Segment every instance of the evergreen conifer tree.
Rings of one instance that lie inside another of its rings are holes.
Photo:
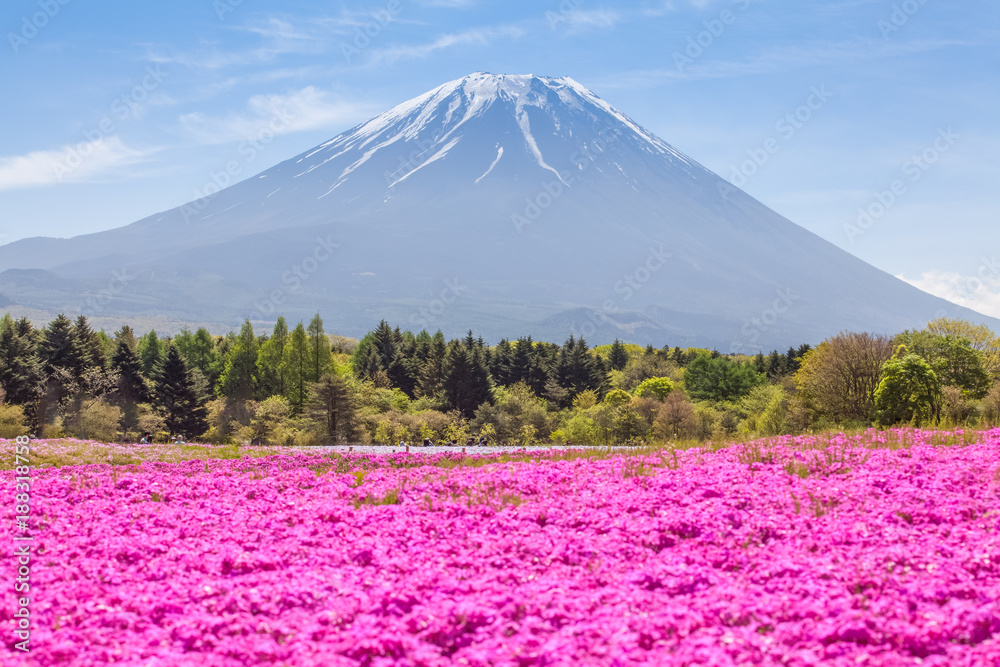
[[[316,382],[329,369],[332,358],[332,350],[329,339],[325,334],[323,321],[318,312],[310,322],[307,329],[309,339],[310,361],[309,373],[306,379],[310,382]]]
[[[286,321],[283,316],[279,316],[271,335],[261,346],[258,357],[258,375],[260,379],[259,394],[263,399],[277,394],[284,396],[287,392],[287,376],[284,353],[289,337],[289,333]]]
[[[611,369],[616,370],[623,370],[626,366],[629,359],[627,351],[624,344],[620,340],[616,338],[610,349],[609,362]]]
[[[309,355],[308,337],[303,324],[299,322],[288,338],[285,348],[284,359],[287,381],[287,391],[286,395],[295,414],[300,414],[307,400],[308,387]]]
[[[258,382],[257,371],[258,343],[249,319],[246,319],[241,330],[227,356],[225,367],[219,381],[217,391],[220,395],[233,400],[239,405],[243,405],[247,401],[254,398]]]
[[[156,375],[154,395],[155,404],[162,414],[168,431],[172,434],[179,434],[187,439],[196,438],[205,432],[207,428],[206,411],[204,403],[199,397],[195,383],[185,361],[174,344],[168,344],[161,366],[156,369]]]
[[[480,405],[489,400],[491,393],[491,381],[481,350],[453,341],[448,347],[444,367],[444,392],[449,403],[465,417],[471,418]]]

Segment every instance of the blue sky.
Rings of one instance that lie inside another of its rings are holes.
[[[648,0],[643,2],[442,0],[384,0],[373,2],[182,0],[166,3],[66,0],[9,0],[0,8],[3,118],[0,140],[0,243],[34,235],[69,236],[116,227],[194,199],[212,181],[241,180],[315,145],[403,100],[474,71],[572,76],[659,136],[794,221],[876,266],[947,298],[1000,318],[1000,5],[994,0],[828,0]]]

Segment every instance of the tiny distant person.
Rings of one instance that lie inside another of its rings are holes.
[[[423,446],[433,446],[433,442],[428,438],[424,438],[423,442]]]

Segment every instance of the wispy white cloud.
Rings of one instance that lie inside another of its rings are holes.
[[[985,277],[963,275],[953,272],[931,270],[923,273],[919,278],[911,279],[901,275],[897,277],[924,291],[989,316],[1000,318],[1000,274],[985,273]]]
[[[180,125],[200,143],[209,144],[221,144],[259,136],[263,133],[284,134],[317,128],[338,126],[362,120],[377,113],[378,109],[371,104],[331,98],[330,94],[310,85],[286,95],[273,94],[252,96],[248,101],[245,110],[223,116],[214,116],[199,112],[181,115],[179,119]]]
[[[235,67],[265,64],[285,55],[317,55],[332,50],[331,37],[351,35],[353,30],[371,20],[372,15],[344,10],[338,15],[296,20],[281,16],[271,16],[231,27],[231,31],[254,35],[259,39],[259,43],[249,48],[221,49],[217,43],[206,43],[185,51],[176,51],[160,46],[147,46],[147,60],[156,63],[178,65],[201,70],[219,70]]]
[[[432,41],[421,44],[407,45],[395,45],[380,49],[370,50],[370,61],[374,64],[383,64],[390,65],[400,60],[425,58],[438,51],[457,46],[474,45],[487,46],[500,39],[517,39],[526,35],[528,31],[519,26],[511,25],[472,29],[460,32],[443,34]]]
[[[602,9],[590,10],[578,9],[565,15],[568,31],[572,33],[582,32],[591,29],[607,29],[612,28],[622,20],[622,16],[617,11]]]
[[[124,176],[123,168],[146,160],[156,149],[139,150],[127,146],[115,135],[95,141],[68,145],[53,150],[35,151],[17,156],[0,157],[0,191],[73,182],[91,181],[114,175]]]
[[[715,0],[661,0],[654,2],[648,2],[643,5],[639,11],[640,15],[648,17],[660,17],[693,7],[698,10],[703,10],[717,1]]]
[[[890,43],[868,39],[858,39],[841,42],[818,42],[807,46],[780,47],[767,50],[754,57],[738,60],[713,59],[710,53],[696,58],[687,58],[683,66],[623,72],[593,83],[602,88],[631,88],[656,86],[675,81],[681,81],[738,77],[779,72],[794,68],[815,67],[856,62],[882,57],[896,57],[935,50],[952,46],[967,46],[966,42],[958,40],[930,40]],[[682,39],[676,45],[676,53],[685,56]]]

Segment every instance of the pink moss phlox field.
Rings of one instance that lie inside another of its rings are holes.
[[[33,628],[29,665],[503,665],[1000,665],[1000,429],[967,446],[931,446],[921,431],[910,431],[910,445],[897,449],[863,447],[865,435],[810,448],[810,438],[782,438],[721,449],[569,459],[543,453],[526,462],[492,454],[481,467],[455,466],[461,454],[290,455],[118,466],[99,464],[34,470],[31,509],[37,539],[31,573]],[[12,628],[14,561],[7,539],[2,560],[4,641],[0,665],[26,665],[24,654],[13,650]],[[13,499],[14,472],[0,473],[4,498]],[[13,526],[13,501],[2,504],[4,525]]]

